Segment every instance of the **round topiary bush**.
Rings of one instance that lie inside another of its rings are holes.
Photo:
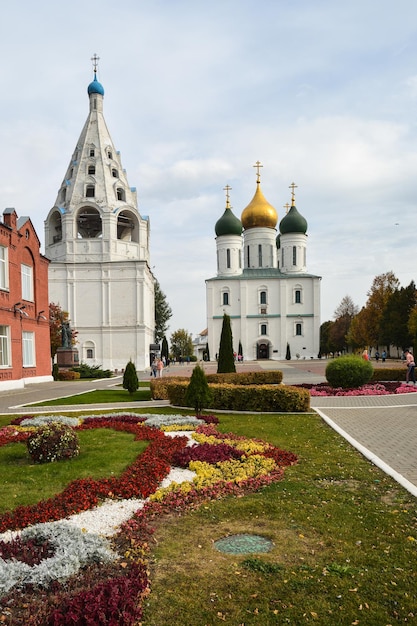
[[[367,383],[371,380],[373,372],[373,367],[371,363],[358,356],[353,355],[337,357],[328,363],[325,373],[326,379],[332,387],[353,388],[359,387]]]
[[[30,456],[35,463],[47,463],[69,459],[78,456],[80,450],[78,437],[76,432],[69,426],[56,422],[39,427],[31,434],[27,440],[27,448]]]

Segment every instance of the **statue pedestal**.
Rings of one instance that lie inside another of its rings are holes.
[[[79,355],[77,350],[73,348],[61,347],[57,349],[56,357],[57,355],[57,364],[60,369],[69,369],[79,364]]]

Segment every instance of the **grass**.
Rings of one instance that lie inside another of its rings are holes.
[[[253,494],[206,503],[196,511],[162,518],[156,522],[151,567],[152,594],[147,598],[143,626],[183,625],[204,626],[224,623],[236,626],[318,623],[322,626],[348,625],[385,626],[393,623],[417,623],[417,572],[415,567],[417,543],[417,500],[389,477],[365,459],[314,413],[291,415],[239,415],[219,414],[220,430],[263,439],[299,455],[299,464],[286,469],[284,480]],[[213,542],[234,533],[254,533],[272,540],[275,548],[267,554],[227,555],[216,551]],[[108,458],[109,446],[117,458],[127,443],[117,437],[106,449],[105,470],[112,471]],[[4,477],[5,464],[1,461],[0,468]],[[152,412],[172,412],[167,409]]]
[[[69,461],[62,461],[55,463],[35,464],[31,461],[25,443],[15,443],[0,447],[0,465],[2,479],[0,483],[0,513],[11,510],[20,505],[31,505],[59,493],[71,482],[76,479],[89,477],[97,479],[112,475],[118,476],[147,447],[147,442],[134,441],[134,434],[105,429],[93,429],[95,430],[79,431],[80,455]]]
[[[257,625],[317,623],[328,626],[353,624],[384,625],[400,622],[416,623],[417,617],[417,573],[415,567],[417,539],[416,500],[396,483],[368,462],[315,415],[272,416],[268,415],[220,415],[220,430],[262,438],[299,454],[299,464],[286,469],[284,480],[257,493],[241,498],[210,502],[197,511],[157,523],[154,554],[151,570],[152,590],[145,613],[144,626],[158,626],[162,624],[204,626],[208,624]],[[213,541],[234,533],[253,533],[272,539],[275,545],[271,553],[259,555],[226,555],[215,551]]]
[[[129,394],[127,390],[121,389],[113,388],[106,390],[95,390],[77,395],[58,398],[30,405],[31,406],[54,406],[88,404],[112,403],[133,402],[141,402],[151,400],[151,393],[149,389],[140,389],[132,394]]]

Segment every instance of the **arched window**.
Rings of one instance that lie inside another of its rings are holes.
[[[230,249],[227,249],[226,252],[226,264],[227,268],[231,268],[231,254]]]
[[[293,260],[292,262],[294,266],[297,265],[297,250],[296,246],[293,246]]]
[[[109,159],[110,159],[114,158],[112,156],[112,151],[108,150],[107,155]]]
[[[77,219],[77,234],[79,238],[99,238],[102,234],[102,224],[101,217],[98,211],[91,207],[84,207],[79,211]]]
[[[229,294],[226,290],[222,295],[222,304],[225,305],[229,305]]]
[[[125,192],[123,188],[117,188],[116,192],[117,196],[117,200],[121,201],[125,201]]]
[[[112,177],[117,178],[118,178],[118,170],[114,168],[112,168]]]
[[[263,335],[267,335],[267,324],[261,324],[260,329],[260,334]]]
[[[259,295],[260,299],[260,304],[265,305],[263,304],[267,304],[267,292],[265,291],[261,291]]]
[[[258,246],[258,266],[261,267],[262,267],[262,261],[263,263],[262,254],[262,246],[260,243]]]
[[[137,219],[135,215],[128,211],[122,211],[118,214],[117,221],[117,239],[125,241],[130,241],[138,243],[139,231]]]
[[[300,289],[296,289],[294,293],[294,297],[295,303],[300,304],[301,302],[301,291]]]
[[[296,336],[301,336],[302,334],[302,323],[298,322],[295,326],[295,332]]]

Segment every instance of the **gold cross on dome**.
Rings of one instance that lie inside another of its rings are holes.
[[[91,60],[93,63],[93,68],[95,74],[97,71],[98,66],[98,62],[100,59],[100,58],[95,52],[93,56],[91,59]]]
[[[284,205],[283,205],[286,210],[286,212],[287,214],[290,207],[290,205],[288,202]]]
[[[256,168],[257,172],[257,183],[260,183],[260,168],[264,167],[263,166],[260,162],[259,160],[258,160],[253,167]]]
[[[226,208],[230,208],[230,204],[229,200],[230,196],[229,195],[229,191],[232,189],[228,184],[222,189],[226,191]]]
[[[294,182],[288,187],[292,189],[292,196],[291,201],[293,206],[295,202],[295,188],[299,188],[298,187]]]

